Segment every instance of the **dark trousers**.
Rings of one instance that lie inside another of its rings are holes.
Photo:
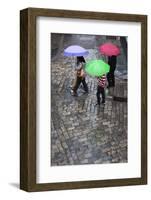
[[[73,90],[76,94],[78,87],[79,89],[79,87],[82,82],[85,92],[88,92],[88,88],[87,84],[85,80],[85,78],[77,77],[77,78],[74,88],[73,86]]]
[[[102,103],[105,103],[105,91],[103,87],[99,86],[97,86],[97,93],[96,94],[97,98],[97,102],[100,106],[100,93],[102,96]]]
[[[113,70],[111,73],[110,71],[107,75],[108,85],[108,87],[114,87],[115,85],[115,78]]]

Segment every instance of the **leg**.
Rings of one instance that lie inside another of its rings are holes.
[[[101,94],[100,88],[101,87],[97,86],[97,94],[96,92],[97,100],[97,104],[100,105],[100,92]]]
[[[73,88],[74,93],[76,94],[77,93],[77,89],[78,89],[81,83],[81,78],[77,77],[76,82]]]
[[[107,73],[107,77],[108,85],[109,87],[109,81],[110,73]]]
[[[75,77],[75,79],[73,81],[72,88],[71,86],[72,90],[76,85],[77,81],[77,77]]]
[[[112,84],[111,73],[110,71],[107,75],[108,87],[111,87]]]
[[[87,84],[85,80],[85,77],[84,79],[83,77],[82,82],[85,92],[88,92],[88,88]]]
[[[113,87],[114,85],[114,73],[112,72],[110,72],[110,87]]]
[[[115,85],[115,78],[114,74],[116,67],[117,66],[112,66],[110,73],[111,79],[111,87],[114,87]]]
[[[115,78],[114,73],[113,71],[112,78],[112,84],[114,88],[115,86]]]
[[[103,87],[100,87],[100,91],[102,96],[102,103],[105,103],[105,91]]]

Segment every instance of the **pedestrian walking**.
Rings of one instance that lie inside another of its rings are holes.
[[[97,104],[95,104],[100,106],[100,103],[105,104],[105,93],[106,79],[106,75],[105,74],[100,77],[97,77],[98,84],[97,87],[97,94],[96,92],[97,100]],[[101,102],[100,93],[102,96],[102,100]]]
[[[110,70],[108,74],[107,73],[108,87],[107,85],[108,88],[113,87],[115,87],[115,77],[114,73],[116,68],[117,56],[116,56],[112,55],[114,56],[109,56],[108,59],[108,63],[110,67]]]
[[[86,93],[88,93],[88,88],[85,78],[85,74],[83,69],[85,64],[85,60],[83,56],[78,56],[77,59],[77,64],[76,64],[77,66],[75,72],[75,77],[76,75],[74,86],[72,88],[71,92],[73,96],[77,96],[77,91],[81,83],[83,84],[83,88]]]

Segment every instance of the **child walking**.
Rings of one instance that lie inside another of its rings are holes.
[[[76,78],[74,86],[72,88],[71,92],[73,96],[77,96],[77,91],[81,83],[83,84],[84,91],[87,93],[88,93],[88,88],[87,84],[85,80],[85,74],[83,68],[84,63],[85,65],[85,61],[83,56],[79,56],[78,58],[77,56],[77,63],[76,74]]]
[[[100,77],[97,77],[97,79],[98,83],[96,97],[97,95],[97,105],[100,105],[100,103],[105,104],[105,89],[104,89],[106,85],[106,75],[105,74]],[[100,97],[100,93],[102,96],[102,102],[100,98]]]

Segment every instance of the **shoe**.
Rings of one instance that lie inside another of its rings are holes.
[[[96,103],[95,106],[99,106],[100,108],[100,104]]]
[[[105,105],[105,101],[102,101],[102,104]]]
[[[72,96],[77,96],[77,92],[76,94],[72,89],[70,91]]]
[[[73,86],[71,85],[68,87],[73,90]]]
[[[88,91],[85,91],[82,93],[87,94],[88,94]]]

